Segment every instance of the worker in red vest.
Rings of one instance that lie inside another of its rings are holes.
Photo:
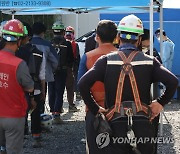
[[[117,33],[117,29],[116,24],[109,20],[103,20],[101,21],[100,21],[97,27],[97,33],[95,38],[99,45],[99,47],[84,54],[81,60],[79,68],[78,79],[79,79],[90,69],[91,69],[94,64],[98,58],[111,52],[112,51],[117,51],[118,49],[114,47],[113,42],[115,40]],[[104,107],[104,86],[102,82],[96,82],[91,89],[92,94],[93,96],[100,106]]]
[[[21,44],[21,39],[24,35],[24,25],[18,20],[14,19],[8,21],[4,26],[2,32],[2,36],[5,41],[5,46],[0,52],[0,110],[0,145],[1,149],[5,150],[3,147],[6,147],[6,153],[12,153],[21,154],[23,149],[24,130],[25,122],[25,117],[27,108],[27,104],[24,91],[29,92],[31,100],[31,108],[34,109],[36,105],[34,101],[34,94],[33,92],[34,88],[34,84],[32,79],[29,73],[29,70],[26,63],[21,59],[15,56],[15,53]]]
[[[109,20],[103,20],[101,21],[100,21],[97,27],[96,36],[95,38],[98,44],[99,44],[98,48],[97,48],[86,53],[83,56],[80,63],[78,75],[78,79],[80,79],[87,71],[91,69],[98,58],[111,52],[115,51],[119,50],[118,49],[114,47],[113,42],[115,39],[117,35],[117,27],[115,23]],[[95,99],[99,106],[104,108],[105,106],[104,102],[105,100],[105,94],[104,85],[102,82],[98,81],[91,87],[91,93],[94,99]],[[92,135],[92,131],[89,125],[91,122],[93,118],[91,111],[90,111],[86,109],[87,113],[86,114],[86,130],[88,149],[85,149],[89,152],[87,153],[93,153],[94,151],[94,141]]]
[[[80,94],[77,89],[77,76],[79,65],[80,60],[79,47],[78,43],[75,40],[75,35],[74,37],[75,33],[74,28],[71,26],[67,26],[69,27],[66,27],[65,37],[67,41],[70,41],[72,46],[74,59],[72,70],[71,68],[68,68],[67,73],[66,85],[67,93],[67,97],[69,104],[70,104],[69,108],[70,113],[71,111],[74,112],[78,111],[78,109],[74,106],[76,105],[71,105],[72,104],[73,104],[74,98],[74,90],[76,93],[76,100],[79,100],[80,98]]]

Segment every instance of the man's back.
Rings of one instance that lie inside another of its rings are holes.
[[[31,40],[31,43],[36,46],[39,50],[43,52],[46,60],[46,82],[49,82],[54,81],[54,77],[53,72],[56,70],[58,62],[57,59],[57,53],[53,47],[51,46],[50,42],[49,42],[45,40],[40,37],[36,36],[33,36]]]
[[[99,46],[99,47],[91,51],[86,53],[87,58],[86,65],[86,66],[88,70],[92,68],[97,59],[103,55],[105,55],[111,52],[116,51],[117,51],[117,48],[114,47],[113,44],[108,43],[106,44],[106,43]],[[98,81],[92,86],[91,91],[93,96],[100,106],[104,107],[104,84],[102,82]]]
[[[96,33],[93,34],[89,39],[91,38],[91,41],[96,43],[94,45],[98,43],[98,46],[95,50],[95,46],[92,46],[92,44],[86,44],[91,46],[88,47],[93,47],[93,50],[90,51],[84,54],[81,60],[79,68],[78,76],[78,80],[90,69],[91,69],[98,58],[111,52],[111,51],[115,51],[118,49],[114,47],[113,42],[117,35],[117,27],[115,23],[109,20],[103,20],[99,22],[96,29]],[[92,94],[95,99],[98,103],[99,105],[104,107],[104,87],[103,83],[102,83],[98,81],[98,82],[95,83],[91,89]],[[87,43],[88,39],[86,42]]]
[[[113,44],[107,43],[108,44],[104,44],[93,50],[87,53],[86,52],[87,60],[86,65],[88,70],[93,66],[97,59],[103,55],[105,55],[113,51],[117,51],[117,48],[114,47]]]
[[[163,107],[173,96],[177,85],[177,78],[160,64],[156,59],[143,53],[138,49],[141,42],[141,36],[143,33],[143,25],[140,19],[134,15],[125,16],[120,22],[118,26],[120,43],[119,51],[100,57],[90,70],[82,77],[78,83],[81,94],[90,112],[87,113],[86,119],[88,128],[87,131],[87,137],[89,140],[88,144],[90,153],[96,154],[101,153],[126,153],[130,154],[135,153],[143,153],[150,154],[154,153],[153,150],[154,144],[150,143],[137,143],[136,140],[133,144],[129,143],[113,143],[110,139],[110,143],[106,148],[103,144],[103,150],[99,148],[100,144],[97,144],[97,140],[102,133],[107,132],[99,129],[100,127],[105,128],[103,124],[98,125],[97,130],[93,132],[93,128],[94,120],[93,116],[97,117],[98,113],[105,113],[105,114],[109,121],[113,136],[126,137],[129,139],[138,138],[154,137],[152,124],[150,121],[157,117]],[[91,95],[91,87],[96,81],[100,81],[104,83],[105,89],[105,108],[99,106],[96,101]],[[150,104],[150,87],[153,82],[161,82],[167,87],[164,93]],[[151,110],[152,115],[147,115],[149,107]],[[146,121],[144,118],[145,114],[147,116]],[[88,117],[90,121],[87,121]]]
[[[66,41],[64,37],[61,36],[57,36],[53,38],[51,42],[53,47],[54,47],[58,55],[58,67],[63,68],[72,67],[73,62],[74,60],[72,47],[70,41]]]
[[[14,56],[13,54],[7,51],[1,50],[0,55],[1,62],[0,65],[1,79],[0,83],[1,99],[0,105],[1,103],[1,112],[0,117],[10,117],[14,118],[26,116],[25,115],[27,107],[26,101],[24,96],[24,92],[23,89],[18,81],[18,79],[17,72],[18,68],[22,62],[22,59],[19,58]],[[11,94],[11,97],[7,97],[9,96],[6,94]],[[14,104],[12,105],[11,103],[13,102]],[[13,90],[16,89],[15,91]],[[11,92],[14,91],[13,93]]]
[[[20,47],[18,51],[16,52],[16,56],[22,59],[27,63],[29,70],[30,74],[32,78],[35,83],[35,89],[39,89],[40,91],[41,84],[39,76],[44,79],[45,67],[43,56],[44,55],[42,51],[38,50],[36,46],[35,46],[30,43],[25,44],[24,46]]]
[[[153,68],[153,57],[147,55],[142,53],[143,52],[138,52],[136,56],[134,58],[131,63],[136,80],[139,93],[140,93],[140,98],[142,102],[149,105],[150,101],[150,86],[153,79],[153,74],[152,76]],[[116,91],[118,83],[119,77],[119,72],[123,69],[120,66],[123,62],[118,53],[119,51],[118,52],[110,54],[107,55],[107,62],[105,78],[104,84],[106,85],[105,88],[106,94],[106,100],[108,103],[108,107],[109,107],[113,106],[115,101],[116,95]],[[130,89],[131,85],[129,78],[127,76],[124,81],[123,92],[122,97],[122,101],[134,101],[134,98],[133,93],[131,87]],[[127,58],[131,51],[123,51]],[[113,79],[112,81],[112,77],[113,75]]]

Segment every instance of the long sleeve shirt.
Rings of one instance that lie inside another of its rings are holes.
[[[90,90],[90,89],[95,82],[98,81],[104,82],[106,72],[107,62],[107,56],[102,56],[97,60],[95,64],[80,80],[78,84],[79,85],[79,89],[84,100],[84,101],[90,110],[94,115],[96,115],[99,109],[99,107],[98,105],[91,95]],[[162,82],[166,87],[166,88],[165,92],[156,100],[162,105],[164,105],[170,101],[170,100],[173,96],[177,87],[178,81],[178,80],[172,73],[162,66],[156,58],[154,58],[153,61],[153,72],[151,73],[152,83],[158,82]],[[132,47],[128,48],[129,47],[125,47],[126,50],[132,49]],[[116,89],[115,89],[111,92],[114,93],[116,92]],[[113,76],[112,79],[113,81]]]
[[[163,45],[162,60],[163,66],[169,70],[172,71],[172,67],[174,54],[174,48],[175,46],[173,42],[169,39],[165,41],[164,40]]]
[[[36,46],[39,50],[43,52],[45,57],[45,78],[46,82],[50,82],[54,81],[54,74],[53,74],[55,71],[57,67],[58,63],[58,56],[56,51],[49,41],[47,41],[38,36],[34,35],[31,40],[31,43]]]

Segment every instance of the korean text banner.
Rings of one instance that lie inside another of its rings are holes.
[[[66,8],[73,7],[71,8],[82,7],[104,7],[123,6],[148,6],[150,2],[150,0],[67,0],[69,1],[65,0],[0,0],[0,9],[6,9],[25,8],[41,8],[45,7],[58,8]]]

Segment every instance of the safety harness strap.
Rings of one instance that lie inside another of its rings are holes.
[[[106,114],[106,116],[108,120],[112,119],[112,118],[114,114],[114,112],[118,112],[119,114],[120,110],[121,103],[122,97],[122,92],[124,84],[124,80],[126,75],[126,72],[128,72],[130,68],[130,63],[134,57],[137,53],[138,52],[133,51],[128,57],[128,59],[124,54],[120,55],[122,56],[121,59],[122,59],[124,64],[122,66],[122,72],[121,70],[120,75],[119,77],[117,89],[116,94],[115,106],[114,107],[110,112]],[[120,53],[122,53],[121,50]]]
[[[138,90],[136,81],[131,63],[131,62],[138,52],[136,51],[131,52],[129,56],[127,58],[125,55],[121,50],[119,53],[119,55],[123,62],[122,69],[119,76],[118,84],[116,94],[115,104],[114,108],[111,111],[106,114],[107,119],[110,120],[111,120],[115,112],[120,113],[122,98],[122,93],[124,85],[125,76],[128,75],[129,77],[132,89],[135,103],[137,112],[142,111],[144,111],[147,115],[148,113],[148,108],[144,106],[142,106],[140,99],[139,93]]]

